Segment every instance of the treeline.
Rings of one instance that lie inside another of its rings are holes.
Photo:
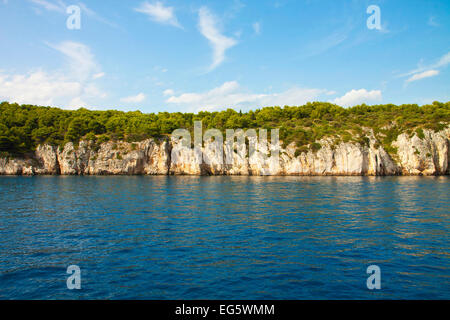
[[[390,143],[401,133],[406,132],[410,134],[414,132],[420,133],[424,128],[439,131],[450,123],[450,102],[442,103],[438,102],[428,105],[420,106],[413,104],[396,106],[391,104],[370,106],[362,105],[351,108],[345,108],[329,103],[315,102],[296,107],[268,107],[243,113],[230,109],[221,112],[177,113],[162,112],[157,114],[145,114],[139,111],[125,112],[112,110],[106,111],[92,111],[85,109],[71,111],[55,108],[13,104],[4,101],[0,106],[0,152],[12,154],[25,154],[33,150],[40,144],[63,145],[68,142],[76,143],[84,139],[99,143],[111,140],[141,141],[148,138],[168,135],[178,128],[193,129],[193,121],[201,120],[205,129],[212,128],[222,129],[251,128],[280,129],[280,138],[286,144],[294,141],[300,150],[307,147],[320,148],[315,142],[326,136],[334,136],[336,143],[343,141],[355,141],[361,143],[368,143],[363,128],[372,128],[377,136],[386,148],[390,149]]]

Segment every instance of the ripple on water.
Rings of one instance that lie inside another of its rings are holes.
[[[125,177],[0,177],[0,299],[311,299],[450,299],[449,226],[450,178],[419,177]],[[378,264],[382,271],[382,291],[373,292],[366,289],[366,267],[372,264]],[[79,265],[82,271],[82,291],[66,290],[66,267],[72,264]]]

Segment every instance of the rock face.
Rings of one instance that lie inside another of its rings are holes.
[[[135,175],[139,174],[160,175],[167,174],[169,169],[169,145],[168,141],[163,141],[157,142],[153,140],[147,140],[135,143],[117,142],[118,143],[110,142],[104,143],[97,147],[90,143],[85,141],[81,141],[77,149],[70,143],[66,144],[63,150],[57,150],[57,156],[61,174],[66,175]]]
[[[434,131],[423,130],[425,137],[422,139],[415,135],[411,137],[402,133],[392,145],[399,149],[397,153],[401,166],[402,173],[406,175],[416,175],[420,174],[427,175],[440,175],[449,174],[449,160],[450,150],[449,146],[450,128],[437,133],[433,132]]]
[[[59,174],[66,175],[132,175],[137,174],[160,175],[168,174],[170,162],[170,146],[168,140],[157,141],[151,139],[136,143],[118,142],[108,142],[97,146],[91,142],[81,141],[76,149],[73,143],[67,143],[62,150],[48,145],[40,146],[36,149],[35,156],[31,159],[14,159],[0,158],[0,174],[7,175]]]
[[[163,139],[158,140],[150,139],[136,143],[118,142],[107,142],[98,146],[91,142],[82,141],[76,147],[71,143],[66,144],[63,149],[47,145],[39,146],[33,155],[26,159],[0,158],[0,175],[31,175],[40,174],[85,175],[247,175],[427,175],[448,175],[450,171],[449,161],[450,157],[450,128],[437,132],[423,130],[424,136],[401,134],[392,145],[398,151],[392,156],[383,149],[371,133],[368,137],[368,143],[364,145],[349,142],[336,145],[328,138],[317,142],[322,146],[317,152],[309,151],[297,155],[294,143],[279,151],[279,158],[275,157],[255,141],[257,149],[249,155],[245,145],[229,144],[223,145],[217,141],[208,141],[200,148],[190,148],[175,140]]]
[[[371,142],[370,146],[362,146],[358,144],[350,143],[342,143],[333,147],[331,141],[327,140],[320,140],[322,148],[315,153],[311,151],[302,154],[296,158],[294,157],[295,147],[292,145],[288,146],[286,156],[282,156],[284,167],[283,174],[290,175],[372,175],[397,175],[401,172],[398,166],[381,146],[377,150]]]

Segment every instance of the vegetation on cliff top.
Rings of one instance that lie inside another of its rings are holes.
[[[450,102],[442,103],[438,102],[428,105],[420,106],[413,104],[396,106],[391,104],[370,106],[362,105],[346,109],[331,103],[315,102],[296,107],[268,107],[244,113],[229,109],[221,112],[177,113],[162,112],[157,114],[145,114],[138,111],[126,112],[112,110],[106,111],[92,111],[81,109],[72,111],[55,108],[13,104],[2,102],[0,106],[0,151],[12,154],[25,154],[33,150],[40,144],[63,145],[68,142],[77,142],[84,139],[99,143],[111,140],[141,141],[148,138],[168,135],[178,128],[193,129],[193,121],[202,120],[204,128],[231,129],[241,128],[246,129],[251,128],[280,129],[280,139],[286,144],[295,142],[299,153],[309,148],[316,150],[321,149],[317,141],[326,136],[332,137],[336,143],[352,141],[367,145],[366,128],[371,128],[382,145],[390,152],[394,151],[390,143],[401,133],[416,134],[423,139],[423,129],[440,131],[450,123]]]

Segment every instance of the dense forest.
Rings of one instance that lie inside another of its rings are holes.
[[[343,108],[334,104],[319,102],[308,103],[302,106],[268,107],[243,113],[230,109],[218,112],[180,113],[163,112],[156,114],[145,114],[139,111],[125,112],[112,110],[106,111],[91,111],[84,108],[72,111],[55,108],[13,104],[4,101],[0,106],[0,152],[15,155],[25,154],[32,151],[40,144],[46,143],[61,146],[68,142],[77,142],[84,139],[99,143],[111,140],[139,141],[152,137],[159,137],[169,134],[178,128],[193,129],[194,120],[202,120],[204,129],[213,128],[222,129],[251,128],[280,129],[280,139],[286,144],[294,141],[300,153],[306,148],[321,149],[317,141],[326,136],[332,136],[337,143],[341,141],[354,141],[362,144],[368,141],[365,135],[365,128],[372,128],[378,139],[389,152],[393,151],[391,144],[401,132],[423,136],[423,129],[440,131],[450,123],[450,102],[442,103],[438,102],[428,105],[419,106],[414,104],[396,106],[391,104],[370,106],[362,105],[349,108]]]

